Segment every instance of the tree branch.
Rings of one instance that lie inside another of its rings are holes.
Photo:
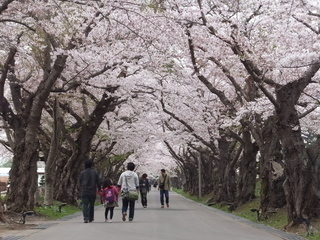
[[[297,21],[301,23],[308,28],[313,32],[317,34],[317,35],[320,34],[320,30],[318,28],[318,30],[314,28],[310,25],[302,20],[298,18],[294,15],[292,17],[297,20]]]
[[[214,154],[216,151],[216,150],[210,142],[208,142],[202,138],[202,137],[195,133],[193,128],[186,122],[178,117],[173,113],[166,109],[162,98],[160,101],[160,102],[162,106],[163,111],[182,124],[186,127],[188,132],[192,134],[192,136],[193,136],[210,149],[211,149]]]
[[[31,27],[25,23],[12,19],[0,19],[0,22],[11,22],[16,23],[20,25],[24,26],[30,30],[34,32],[36,32],[36,29],[35,29]]]
[[[0,14],[2,14],[2,12],[3,12],[8,8],[9,4],[13,2],[15,0],[5,0],[0,6]]]
[[[197,75],[198,79],[209,89],[209,91],[217,96],[223,104],[233,112],[234,112],[234,107],[227,97],[225,96],[224,92],[217,89],[208,81],[208,79],[201,74],[196,62],[195,51],[193,42],[191,34],[188,28],[186,30],[186,35],[188,36],[188,40],[189,50],[193,67],[194,70]]]
[[[306,111],[298,116],[298,119],[300,119],[306,116],[310,113],[314,111],[314,110],[318,108],[318,106],[315,106],[310,109]]]

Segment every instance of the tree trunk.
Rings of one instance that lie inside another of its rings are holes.
[[[108,112],[114,110],[114,108],[118,103],[117,99],[107,96],[107,93],[104,93],[93,112],[88,116],[88,120],[83,122],[81,129],[77,137],[77,139],[73,144],[71,154],[73,155],[66,157],[67,161],[63,164],[59,163],[58,166],[59,177],[56,181],[55,185],[57,190],[55,196],[56,199],[64,202],[72,204],[76,204],[76,199],[78,195],[78,177],[81,170],[84,162],[89,156],[91,148],[91,142],[95,134],[101,123],[104,119],[104,115]]]
[[[277,126],[277,130],[282,146],[282,150],[284,158],[285,179],[284,186],[286,197],[289,222],[297,218],[307,218],[311,219],[317,216],[318,212],[319,200],[317,196],[316,180],[314,175],[314,171],[312,163],[307,154],[305,144],[301,134],[300,124],[298,120],[298,114],[295,108],[295,104],[300,95],[302,87],[298,81],[286,85],[278,90],[276,94],[279,106],[276,110],[278,119]]]
[[[202,195],[204,195],[208,194],[214,190],[215,185],[217,185],[217,173],[216,164],[217,160],[210,150],[211,149],[205,149],[201,151],[201,163],[202,167],[201,171],[202,183]]]
[[[233,159],[232,160],[228,165],[226,169],[225,178],[225,182],[227,185],[227,191],[229,202],[231,203],[235,202],[237,195],[236,196],[237,191],[237,187],[238,177],[236,173],[236,163],[238,162],[240,154],[241,154],[242,150],[242,146],[241,146],[236,150],[234,150],[234,152],[231,157]]]
[[[312,162],[313,167],[314,171],[315,184],[317,191],[320,191],[320,135],[317,135],[317,140],[314,142],[310,143],[307,147],[307,153],[309,158]],[[318,208],[317,211],[317,216],[320,216],[320,208]]]
[[[228,141],[225,135],[221,133],[221,136],[218,140],[219,154],[219,160],[217,164],[218,169],[217,173],[218,177],[217,187],[216,185],[215,190],[214,200],[216,203],[223,202],[234,202],[236,195],[236,186],[235,177],[234,164],[232,167],[233,158],[232,154],[235,146],[235,142]]]
[[[3,213],[3,209],[4,211],[3,206],[3,202],[1,196],[1,192],[0,195],[0,222],[6,223],[7,221]]]
[[[37,162],[39,158],[38,148],[39,149],[38,131],[39,127],[43,108],[53,85],[60,75],[65,66],[67,56],[59,55],[57,57],[49,75],[45,77],[43,81],[39,85],[36,92],[27,101],[23,102],[19,93],[20,86],[16,85],[12,81],[11,88],[14,105],[17,108],[21,107],[16,111],[24,114],[16,115],[12,114],[12,120],[8,119],[11,128],[13,128],[15,146],[12,167],[10,171],[10,189],[7,196],[6,202],[9,210],[19,212],[27,210],[32,210],[34,207],[34,196],[37,186]],[[0,110],[7,115],[7,112],[3,112],[5,109]],[[3,93],[1,89],[0,94],[3,96]],[[22,103],[26,105],[22,108]]]
[[[261,218],[268,218],[268,211],[272,211],[276,208],[280,208],[286,205],[285,196],[283,187],[284,175],[280,168],[277,172],[274,166],[273,168],[273,162],[279,166],[281,166],[283,158],[281,152],[281,147],[280,143],[275,127],[275,122],[273,118],[269,118],[263,127],[262,134],[261,144],[259,146],[261,156],[260,161],[260,177],[261,181],[260,200],[260,208],[262,212]]]
[[[9,179],[10,183],[10,187],[7,196],[6,201],[8,209],[9,210],[17,212],[21,212],[29,210],[33,210],[34,206],[34,195],[36,191],[37,185],[37,172],[38,150],[38,143],[36,134],[32,134],[33,142],[27,136],[23,137],[19,143],[16,137],[15,142],[16,146],[14,150],[14,155]]]
[[[255,190],[257,177],[256,164],[256,157],[258,150],[257,144],[252,143],[251,136],[250,132],[243,127],[243,155],[242,155],[239,167],[239,176],[237,192],[238,191],[236,206],[239,206],[245,203],[254,199],[255,197]]]
[[[45,167],[45,190],[44,203],[47,207],[53,205],[54,188],[55,176],[56,165],[56,161],[59,155],[60,148],[61,142],[61,126],[63,123],[63,121],[61,121],[61,115],[59,106],[59,102],[56,98],[55,101],[53,108],[53,116],[54,120],[53,125],[53,132],[48,156]]]

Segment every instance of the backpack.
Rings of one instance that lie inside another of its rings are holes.
[[[105,196],[104,194],[105,198],[105,201],[109,203],[110,203],[114,202],[115,198],[115,196],[114,192],[112,188],[107,188],[105,191]]]

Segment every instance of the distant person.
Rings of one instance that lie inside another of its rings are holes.
[[[156,180],[153,185],[155,189],[157,188],[158,184],[158,182]]]
[[[99,193],[102,197],[102,201],[105,208],[105,222],[113,223],[112,222],[112,221],[114,213],[114,208],[118,206],[118,189],[117,187],[113,185],[112,180],[109,178],[104,179],[103,188]],[[108,214],[110,210],[110,216],[108,220]]]
[[[170,176],[166,173],[165,169],[161,169],[161,174],[158,180],[158,190],[160,190],[160,196],[161,208],[164,208],[164,198],[165,196],[166,206],[169,207],[169,190],[171,189],[171,185]]]
[[[118,187],[121,188],[122,192],[131,191],[139,191],[139,179],[136,173],[132,171],[135,169],[135,165],[132,161],[127,164],[127,171],[123,172],[120,176],[118,183]],[[122,198],[122,220],[126,222],[127,211],[129,205],[129,222],[133,221],[134,215],[135,201],[133,200],[128,200],[127,198],[123,197]]]
[[[149,182],[147,178],[148,175],[145,172],[140,179],[139,182],[139,186],[141,198],[141,203],[144,208],[147,208],[147,194],[149,191]]]
[[[151,190],[152,184],[148,179],[149,184],[148,188],[150,192]]]
[[[80,187],[80,191],[82,202],[82,206],[84,221],[84,223],[86,223],[94,221],[94,205],[96,198],[97,188],[99,192],[101,188],[101,185],[100,180],[98,174],[95,170],[92,169],[93,162],[89,159],[84,162],[85,168],[86,169],[80,172],[78,183]]]

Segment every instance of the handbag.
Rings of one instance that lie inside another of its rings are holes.
[[[134,201],[138,200],[139,196],[139,195],[137,191],[129,191],[126,193],[126,197],[125,198],[129,201]]]
[[[138,192],[135,190],[131,190],[131,191],[126,189],[126,190],[123,191],[123,196],[129,201],[134,201],[138,200],[139,196]],[[127,178],[126,176],[125,178],[127,187],[128,187]]]

